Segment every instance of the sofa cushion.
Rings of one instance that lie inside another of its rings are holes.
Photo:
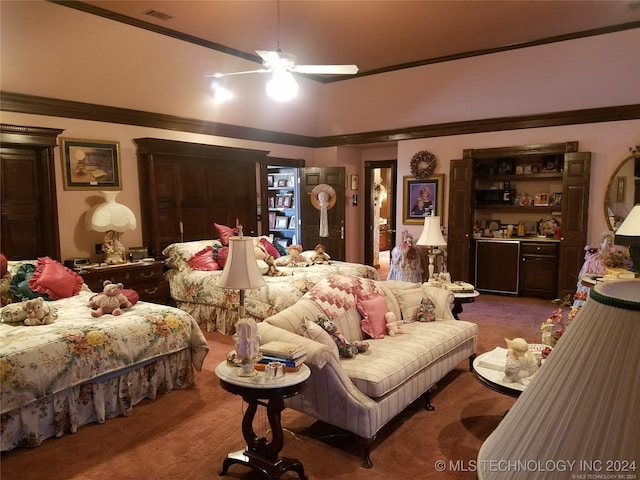
[[[301,324],[301,332],[303,336],[320,343],[328,347],[337,360],[340,358],[339,351],[335,341],[324,329],[315,322],[310,320],[307,320]]]
[[[412,288],[397,289],[391,286],[391,289],[400,306],[400,309],[402,313],[402,319],[407,323],[415,322],[417,318],[418,309],[424,296],[423,291],[420,285],[418,285]]]
[[[366,395],[375,398],[383,396],[398,387],[409,378],[422,370],[430,367],[432,363],[477,335],[477,326],[470,322],[450,320],[424,323],[416,322],[403,326],[404,333],[379,339],[368,340],[370,347],[367,352],[358,355],[351,359],[342,360],[341,364],[345,372],[360,391]]]

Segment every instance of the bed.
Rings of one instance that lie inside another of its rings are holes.
[[[57,316],[53,324],[30,326],[18,323],[0,323],[1,450],[6,451],[18,447],[37,447],[47,438],[59,437],[89,423],[103,423],[106,419],[129,414],[134,406],[145,398],[152,399],[159,393],[193,387],[195,380],[194,369],[200,370],[208,351],[207,341],[193,317],[178,308],[139,301],[118,316],[109,315],[93,318],[88,303],[93,293],[84,286],[79,292],[69,297],[47,302]]]
[[[238,291],[220,288],[216,284],[222,270],[199,270],[192,267],[194,257],[210,248],[214,249],[222,247],[220,240],[203,240],[171,244],[162,251],[167,258],[168,270],[165,275],[170,285],[171,295],[178,307],[191,314],[204,330],[230,334],[234,333],[234,326],[238,319]],[[267,286],[245,291],[245,306],[247,316],[261,321],[292,305],[320,280],[331,274],[347,275],[378,280],[379,276],[375,268],[361,264],[330,260],[328,264],[317,264],[301,263],[296,266],[285,266],[276,259],[276,265],[282,276],[263,275]],[[261,272],[266,273],[265,263],[257,259]],[[300,252],[308,260],[314,251]],[[256,236],[256,243],[262,239]]]

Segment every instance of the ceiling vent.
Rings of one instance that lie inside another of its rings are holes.
[[[170,15],[156,10],[151,9],[144,12],[142,13],[145,15],[153,17],[165,21],[173,18],[174,17]]]

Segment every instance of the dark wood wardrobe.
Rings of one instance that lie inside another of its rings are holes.
[[[217,146],[151,138],[133,139],[137,147],[139,186],[140,190],[143,242],[152,255],[160,255],[167,245],[177,242],[217,238],[213,223],[235,226],[237,219],[243,226],[245,235],[258,235],[258,221],[257,206],[262,200],[258,198],[258,183],[263,181],[261,177],[267,165],[267,151]]]

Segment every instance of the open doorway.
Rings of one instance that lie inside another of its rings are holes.
[[[387,160],[385,161],[371,161],[365,162],[365,190],[366,194],[365,211],[365,262],[377,268],[381,278],[386,279],[389,270],[390,254],[395,245],[396,237],[396,196],[395,189],[397,178],[397,160]]]

